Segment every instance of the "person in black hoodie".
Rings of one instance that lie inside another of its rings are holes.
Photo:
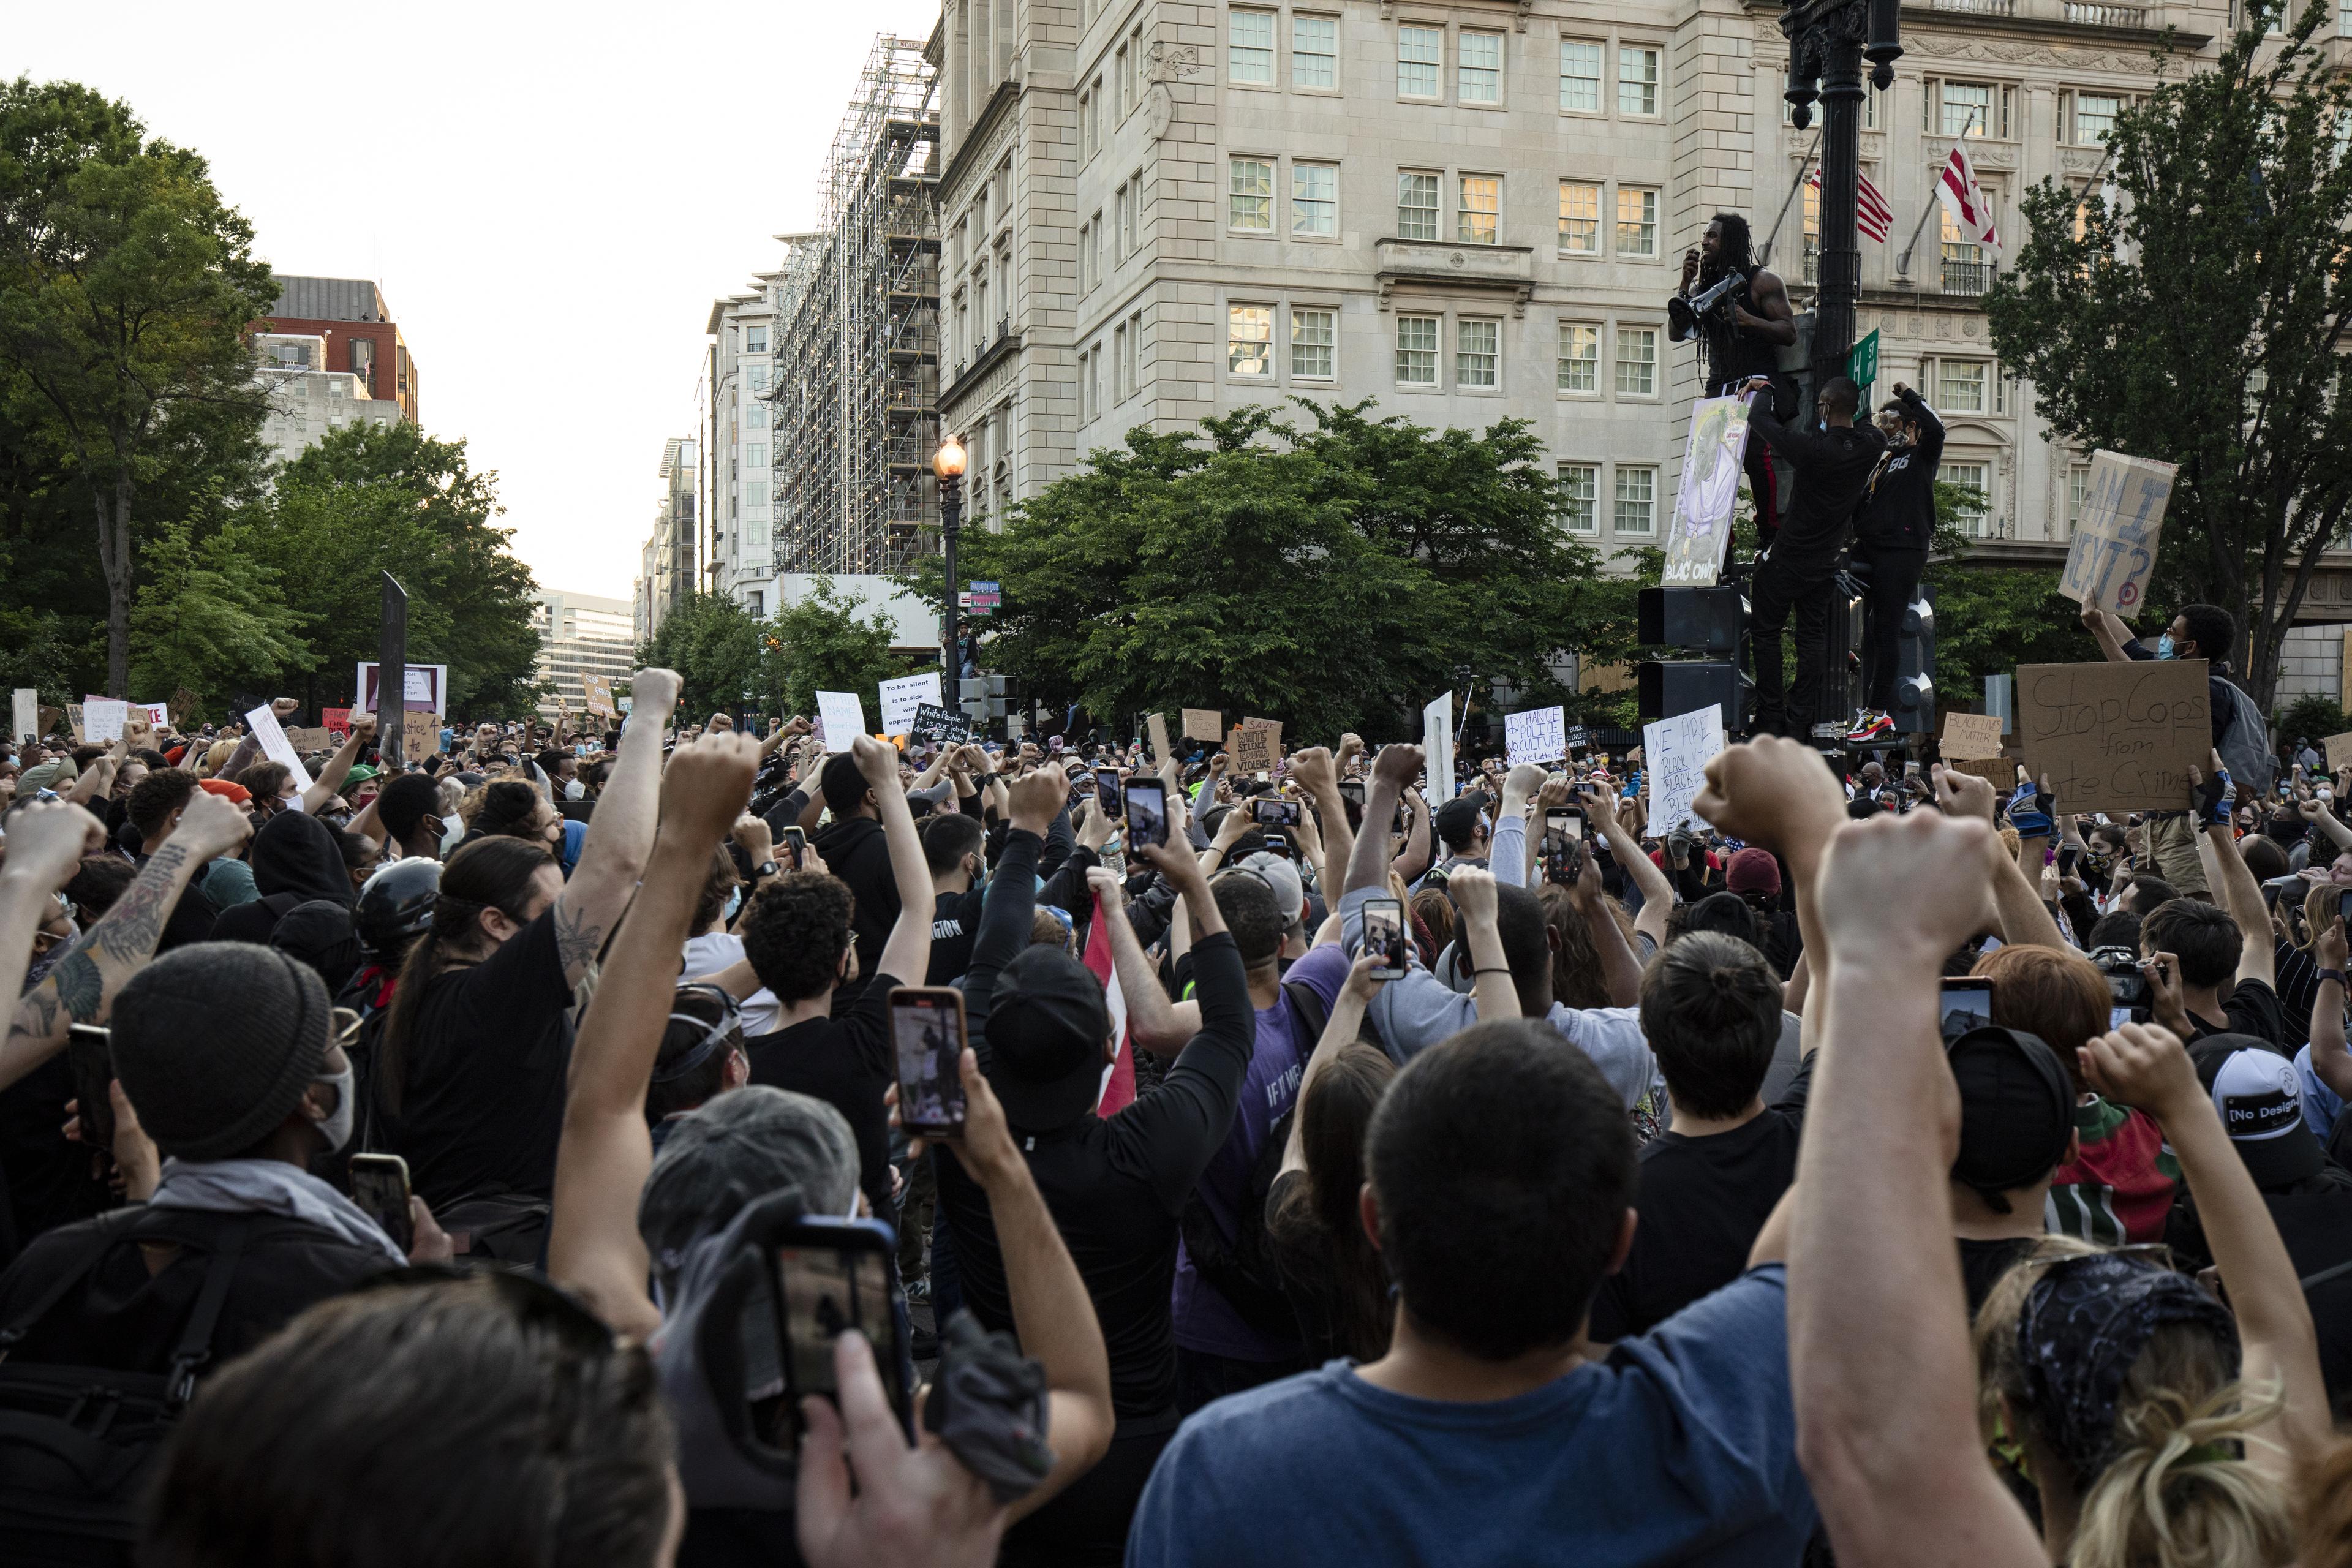
[[[304,812],[280,812],[265,822],[254,837],[248,858],[259,899],[222,911],[213,923],[211,940],[268,943],[280,920],[299,905],[322,900],[345,911],[345,924],[354,896],[336,830]]]
[[[878,804],[855,757],[845,750],[827,760],[820,776],[820,792],[834,821],[812,841],[831,874],[847,886],[853,897],[852,927],[862,952],[877,955],[884,951],[901,908]],[[862,972],[835,990],[833,1007],[836,1016],[845,1012],[862,996],[871,976]]]
[[[1877,423],[1888,445],[1869,481],[1856,525],[1851,558],[1872,568],[1865,594],[1867,623],[1864,651],[1864,687],[1862,706],[1848,740],[1864,742],[1891,731],[1895,683],[1897,635],[1906,608],[1916,593],[1929,552],[1935,522],[1934,485],[1945,440],[1945,426],[1916,390],[1896,382],[1894,400],[1883,406]]]
[[[1852,380],[1839,375],[1822,384],[1815,401],[1823,424],[1816,433],[1792,428],[1776,419],[1769,398],[1758,396],[1749,408],[1750,434],[1759,436],[1794,469],[1793,495],[1781,518],[1780,531],[1752,580],[1751,595],[1756,703],[1751,731],[1810,741],[1828,661],[1828,614],[1840,554],[1845,545],[1856,505],[1886,443],[1875,427],[1853,424],[1860,390]],[[1784,695],[1780,637],[1793,610],[1797,670],[1796,680]],[[1746,384],[1749,394],[1769,393],[1770,380],[1759,375]]]

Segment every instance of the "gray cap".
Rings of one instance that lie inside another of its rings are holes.
[[[641,1194],[637,1224],[656,1268],[665,1275],[676,1270],[694,1240],[723,1230],[745,1205],[780,1191],[797,1190],[804,1213],[845,1215],[857,1192],[861,1168],[855,1137],[843,1113],[824,1100],[769,1086],[752,1085],[718,1095],[676,1123],[657,1157]]]

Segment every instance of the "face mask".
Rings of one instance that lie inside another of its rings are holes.
[[[730,895],[722,920],[722,923],[731,923],[741,905],[743,896],[741,887],[739,883]]]
[[[354,1070],[348,1063],[341,1073],[318,1075],[312,1081],[332,1085],[337,1091],[336,1109],[324,1120],[315,1125],[327,1142],[329,1153],[340,1152],[351,1140],[354,1121]]]
[[[2160,659],[2170,659],[2176,657],[2173,640],[2168,631],[2159,636],[2157,651],[2157,658]]]
[[[296,795],[280,798],[277,804],[278,810],[300,813],[306,810],[302,795]]]
[[[584,785],[577,777],[565,783],[564,791],[565,798],[570,801],[579,801],[584,797]]]

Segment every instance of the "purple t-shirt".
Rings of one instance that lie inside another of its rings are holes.
[[[1229,1241],[1237,1236],[1237,1209],[1251,1172],[1275,1122],[1293,1107],[1315,1039],[1302,1037],[1287,996],[1255,1013],[1255,1049],[1228,1137],[1208,1163],[1197,1189],[1206,1209]],[[1295,1335],[1270,1336],[1250,1326],[1215,1288],[1200,1279],[1181,1242],[1172,1297],[1174,1339],[1181,1348],[1246,1361],[1280,1362],[1302,1353]],[[1285,984],[1298,982],[1318,995],[1328,1015],[1346,980],[1351,962],[1341,945],[1315,947],[1284,973]]]

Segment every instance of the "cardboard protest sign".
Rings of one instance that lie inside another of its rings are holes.
[[[1271,773],[1279,764],[1282,755],[1281,729],[1278,724],[1263,723],[1236,727],[1227,740],[1234,770],[1241,773]]]
[[[1221,710],[1209,710],[1186,708],[1181,710],[1184,738],[1214,743],[1222,740],[1224,734]]]
[[[72,737],[78,742],[86,742],[88,738],[84,729],[85,721],[84,704],[68,702],[66,710]]]
[[[1946,761],[1979,760],[1999,757],[2002,747],[2001,721],[1998,715],[1979,715],[1948,710],[1945,715],[1944,731],[1940,743],[1941,754]]]
[[[1666,540],[1661,585],[1715,585],[1730,540],[1748,431],[1747,401],[1738,395],[1701,399],[1694,404],[1672,528]]]
[[[2205,660],[2146,660],[2084,664],[2021,666],[2017,672],[2017,719],[2024,763],[2031,777],[2049,776],[2060,808],[2074,813],[2187,809],[2190,799],[2189,768],[2208,769],[2212,747],[2207,665]]]
[[[438,716],[428,712],[407,710],[402,714],[400,760],[420,761],[437,752],[440,748],[440,724]]]
[[[911,739],[919,742],[947,743],[967,742],[972,737],[970,720],[936,704],[924,703],[918,706],[908,732]]]
[[[817,693],[820,719],[828,752],[845,752],[849,751],[856,737],[866,732],[861,700],[856,693],[821,691]]]
[[[883,732],[895,734],[907,732],[914,721],[919,706],[945,707],[940,671],[934,670],[879,683],[878,689]]]
[[[62,710],[55,707],[42,706],[37,709],[37,728],[35,734],[45,737],[52,733],[63,714]]]
[[[11,735],[17,739],[38,734],[39,709],[37,689],[13,689]]]
[[[306,754],[331,750],[336,744],[330,731],[323,726],[316,727],[289,727],[285,731],[289,741],[299,751]]]
[[[610,719],[616,716],[617,710],[614,703],[612,678],[605,676],[592,676],[583,678],[584,710],[590,715]]]
[[[1164,715],[1154,712],[1147,716],[1147,721],[1152,761],[1156,767],[1169,761],[1171,754],[1168,731]]]
[[[1691,805],[1705,786],[1705,765],[1726,748],[1719,703],[1704,709],[1645,725],[1643,751],[1648,763],[1650,807],[1647,832],[1660,837],[1684,826],[1705,825]]]
[[[1452,712],[1453,701],[1450,690],[1427,703],[1423,710],[1425,781],[1425,795],[1435,805],[1451,799],[1454,791],[1454,763]]]
[[[174,689],[171,696],[169,705],[172,710],[179,714],[183,724],[195,726],[198,722],[198,711],[201,706],[201,697],[194,690],[184,686]]]
[[[110,742],[121,738],[129,704],[122,700],[86,695],[82,704],[84,740],[93,742]]]
[[[2333,774],[2352,764],[2352,731],[2326,737],[2324,742],[2326,769]]]
[[[2095,450],[2059,591],[2068,598],[2106,610],[2128,621],[2140,611],[2158,553],[2160,528],[2177,472],[2177,465]]]
[[[2016,773],[2017,763],[2014,758],[1997,757],[1983,759],[1945,759],[1943,764],[1948,770],[1969,774],[1985,780],[2004,795],[2014,789],[2018,782]]]
[[[315,781],[310,773],[299,752],[295,748],[274,711],[267,703],[249,710],[246,716],[247,724],[260,742],[265,755],[270,760],[284,763],[293,774],[298,791],[307,791]]]
[[[1506,714],[1507,745],[1509,763],[1514,767],[1525,763],[1539,763],[1562,760],[1567,756],[1568,741],[1563,707],[1554,707]]]

